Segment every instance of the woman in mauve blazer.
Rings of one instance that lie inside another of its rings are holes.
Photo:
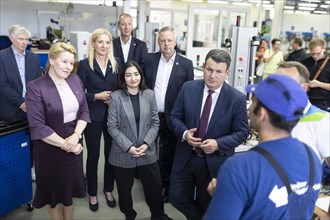
[[[73,198],[82,198],[86,196],[85,183],[83,175],[83,151],[81,135],[87,124],[90,120],[87,102],[81,81],[77,75],[72,73],[76,51],[73,46],[63,42],[54,44],[50,49],[49,54],[49,62],[47,70],[47,74],[35,80],[31,81],[27,84],[26,102],[28,119],[30,128],[31,139],[35,141],[35,148],[34,152],[35,158],[36,188],[33,203],[34,208],[41,208],[47,205],[50,219],[67,219],[69,220],[73,218],[74,204]]]
[[[110,97],[110,101],[108,117],[108,130],[112,138],[112,146],[109,158],[109,163],[113,165],[113,170],[118,192],[120,209],[125,215],[126,219],[135,219],[137,214],[133,208],[132,197],[131,192],[134,181],[135,174],[138,173],[142,182],[146,200],[151,212],[151,219],[169,219],[164,212],[164,206],[161,195],[162,187],[160,172],[157,161],[155,146],[155,141],[157,137],[159,126],[159,120],[156,99],[153,91],[146,88],[142,71],[139,65],[133,61],[128,61],[124,66],[122,72],[119,77],[119,89],[113,92]]]

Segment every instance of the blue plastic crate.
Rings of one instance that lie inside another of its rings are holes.
[[[32,184],[31,173],[30,150],[30,140],[28,131],[26,126],[24,127],[20,127],[16,125],[13,125],[14,130],[10,131],[10,126],[4,129],[0,129],[0,216],[12,210],[25,203],[29,202],[32,198]]]

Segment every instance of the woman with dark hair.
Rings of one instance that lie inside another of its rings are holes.
[[[134,181],[134,176],[138,173],[143,186],[146,202],[150,209],[151,215],[151,219],[170,219],[164,212],[164,206],[161,195],[162,186],[159,167],[158,168],[155,146],[155,141],[158,134],[159,124],[157,105],[154,92],[145,86],[143,73],[139,65],[133,61],[128,61],[124,66],[118,80],[118,89],[111,93],[108,111],[108,130],[112,138],[112,146],[109,158],[109,162],[113,167],[113,172],[117,187],[119,198],[119,205],[121,212],[125,214],[126,219],[135,219],[137,214],[133,207],[132,196],[131,192]]]

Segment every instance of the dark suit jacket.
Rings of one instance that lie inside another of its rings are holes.
[[[93,64],[94,68],[94,72],[90,67],[88,62],[88,58],[80,61],[78,66],[77,73],[81,79],[86,90],[86,94],[90,115],[92,121],[103,122],[107,121],[107,116],[108,104],[106,104],[100,100],[94,101],[94,97],[96,93],[99,93],[105,91],[114,91],[117,82],[118,74],[115,74],[111,65],[110,60],[108,63],[105,76],[103,74],[100,68],[95,59]]]
[[[127,61],[128,60],[132,60],[139,64],[144,72],[145,70],[145,61],[148,54],[146,43],[134,37],[132,37],[129,52]],[[116,58],[118,64],[118,68],[120,74],[122,69],[122,68],[125,63],[124,58],[124,57],[121,45],[120,37],[115,38],[113,41],[114,55]]]
[[[56,87],[52,79],[47,74],[34,81],[29,82],[27,86],[26,101],[28,111],[27,112],[31,134],[31,139],[36,140],[44,138],[50,135],[55,132],[64,139],[64,118],[62,102],[60,96]],[[77,99],[79,104],[79,109],[77,115],[77,120],[83,120],[90,123],[89,113],[83,86],[79,77],[75,74],[71,74],[66,80]]]
[[[139,127],[139,134],[137,131],[137,127],[134,110],[131,101],[130,96],[126,94],[123,90],[118,90],[112,93],[109,108],[108,121],[108,129],[109,133],[113,139],[112,140],[111,151],[109,157],[109,163],[116,166],[126,168],[132,168],[138,166],[149,165],[157,161],[155,142],[157,135],[158,135],[159,123],[158,113],[156,100],[153,91],[149,89],[139,93],[140,116]],[[146,152],[146,155],[136,158],[127,152],[132,145],[136,147],[140,146],[145,142],[149,146]]]
[[[248,135],[248,126],[246,102],[244,94],[224,83],[220,93],[214,110],[209,123],[207,131],[205,135],[205,139],[215,139],[218,144],[219,150],[206,156],[208,166],[211,177],[216,177],[218,169],[226,158],[234,154],[234,148],[236,147],[245,141]],[[173,167],[174,171],[179,171],[184,168],[184,167],[192,153],[193,147],[189,145],[186,141],[181,142],[184,131],[194,128],[198,128],[200,118],[203,95],[203,90],[205,85],[203,80],[195,80],[184,84],[177,99],[171,114],[171,118],[174,132],[180,141],[177,145],[176,150]]]
[[[21,81],[20,75],[14,54],[12,47],[10,47],[0,51],[0,101],[1,105],[0,112],[0,119],[8,120],[12,118],[20,109],[21,104],[25,101],[22,95],[23,89],[23,85]],[[36,79],[41,76],[41,69],[39,60],[38,56],[30,51],[26,50],[25,63],[25,77],[26,83],[32,80]]]
[[[167,89],[165,99],[165,117],[168,127],[170,127],[170,121],[169,117],[176,99],[183,84],[187,81],[194,79],[194,73],[193,68],[192,61],[178,54],[177,53],[174,62]],[[161,52],[156,52],[158,53],[149,54],[146,64],[145,79],[146,84],[149,88],[154,89],[158,68],[160,57],[161,59]]]
[[[308,57],[308,56],[303,48],[301,48],[301,49],[291,52],[287,58],[286,61],[294,61],[301,62]]]

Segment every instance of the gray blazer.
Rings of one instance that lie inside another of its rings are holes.
[[[159,121],[157,105],[154,93],[152,90],[148,89],[143,91],[144,92],[139,91],[140,115],[139,136],[137,136],[136,122],[133,107],[129,96],[122,90],[117,90],[112,93],[110,98],[110,102],[108,110],[108,117],[107,121],[108,125],[108,131],[112,138],[112,145],[109,157],[109,163],[115,166],[126,168],[133,168],[137,166],[147,165],[156,162],[157,159],[155,147],[155,141],[158,134],[159,125]],[[146,155],[139,157],[133,157],[128,151],[131,146],[139,147],[145,142],[149,147],[146,152]]]

